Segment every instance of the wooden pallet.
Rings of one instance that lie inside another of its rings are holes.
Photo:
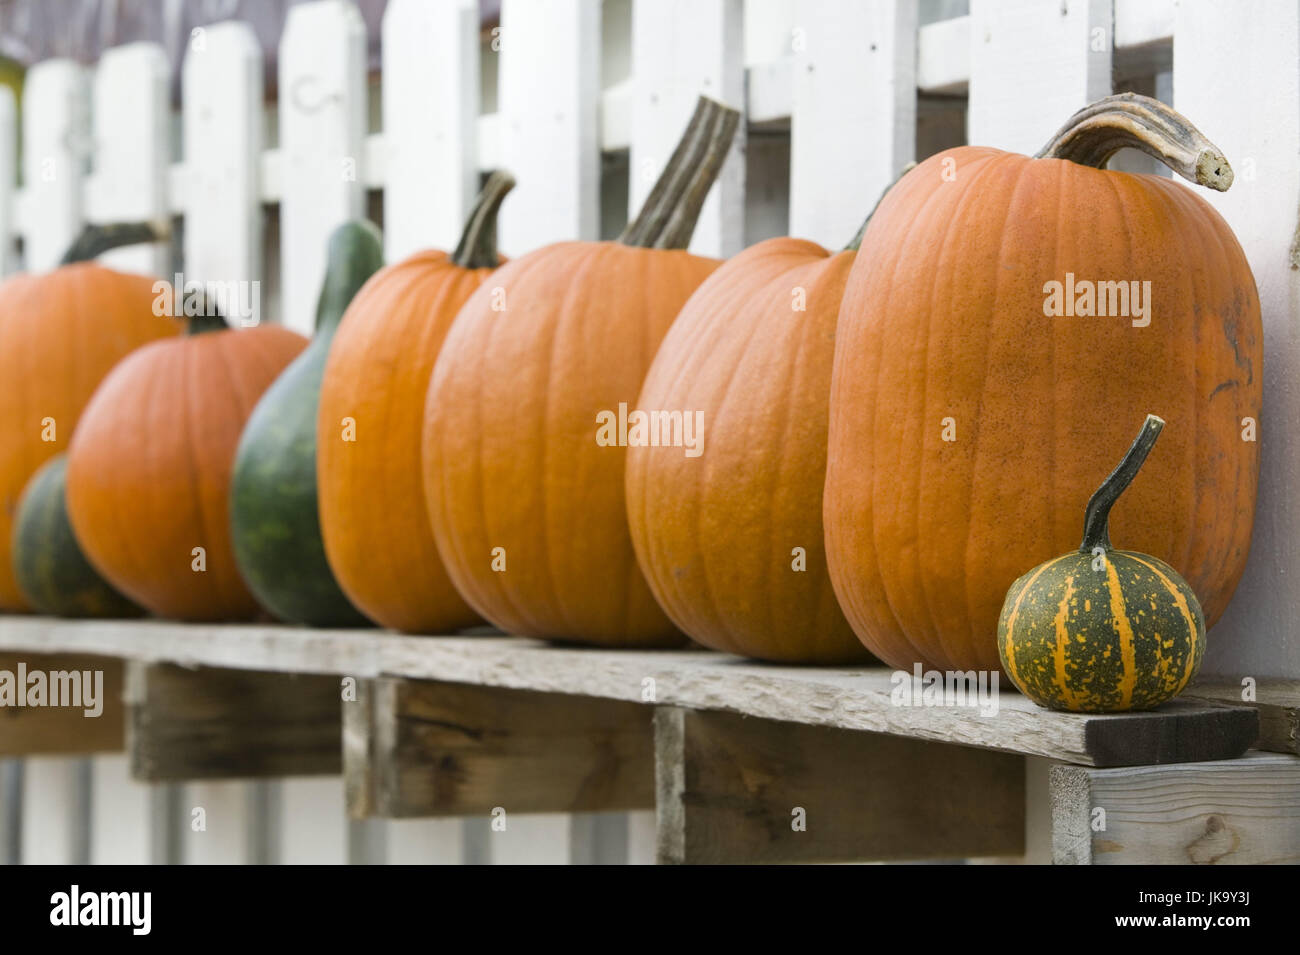
[[[1205,684],[1199,698],[1175,701],[1155,713],[1104,716],[1052,713],[1004,691],[986,716],[971,707],[895,705],[893,673],[883,669],[805,669],[767,665],[702,651],[613,651],[568,648],[501,636],[412,637],[371,630],[327,631],[260,625],[183,625],[164,622],[73,622],[31,617],[0,617],[0,653],[96,654],[126,661],[127,743],[135,773],[145,779],[221,778],[343,772],[349,811],[358,818],[656,809],[661,862],[840,861],[863,859],[1019,857],[1026,851],[1026,758],[1049,760],[1053,851],[1058,862],[1195,861],[1209,852],[1201,835],[1231,832],[1220,859],[1294,858],[1300,847],[1300,758],[1242,755],[1266,727],[1275,749],[1282,744],[1284,718]],[[1168,791],[1188,794],[1177,825],[1138,827],[1132,820],[1163,818],[1155,800]],[[1109,815],[1124,839],[1093,828]],[[1268,706],[1287,713],[1287,699],[1268,690]],[[1207,800],[1192,799],[1207,778],[1215,781]]]

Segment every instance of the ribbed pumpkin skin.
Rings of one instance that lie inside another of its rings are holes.
[[[1105,554],[1105,569],[1093,569],[1094,555],[1077,551],[1040,565],[1016,581],[1008,593],[999,621],[998,646],[1005,672],[1028,697],[1049,708],[1077,712],[1115,712],[1150,709],[1176,696],[1191,680],[1199,668],[1205,650],[1205,623],[1195,594],[1172,568],[1153,556],[1112,549]]]
[[[87,407],[69,450],[67,505],[76,535],[92,564],[113,586],[158,616],[197,621],[250,619],[259,609],[236,569],[231,541],[229,511],[230,482],[234,456],[243,426],[262,392],[306,345],[306,338],[282,327],[263,325],[245,330],[212,331],[146,346],[127,358],[110,373]],[[192,570],[194,547],[206,549],[206,572]]]
[[[778,237],[749,248],[714,272],[686,303],[658,351],[635,407],[703,413],[704,441],[699,457],[687,457],[681,447],[630,447],[626,480],[630,529],[640,565],[658,602],[683,631],[710,648],[779,662],[832,664],[870,659],[837,605],[825,564],[822,507],[830,381],[839,304],[854,252],[831,254],[812,242]],[[805,550],[806,569],[795,572],[793,548]],[[795,310],[795,290],[803,290],[805,311]]]
[[[143,611],[111,587],[92,567],[78,545],[66,510],[65,493],[67,456],[62,452],[45,463],[30,480],[21,497],[14,528],[13,545],[14,572],[19,586],[32,608],[42,613],[65,617],[139,617]]]
[[[481,622],[453,586],[444,569],[426,519],[421,464],[424,400],[434,363],[458,309],[494,270],[458,268],[443,251],[422,252],[377,273],[358,293],[345,314],[330,351],[322,383],[317,441],[318,488],[322,534],[329,563],[341,587],[355,606],[382,626],[414,633],[438,633]],[[343,441],[343,418],[354,419],[356,441]]]
[[[0,419],[6,424],[0,430],[0,576],[0,610],[17,611],[29,609],[14,576],[9,544],[20,493],[41,464],[66,448],[81,413],[100,381],[121,358],[148,342],[176,334],[182,326],[174,319],[153,314],[153,278],[118,272],[91,262],[64,266],[43,275],[17,275],[0,286]],[[42,441],[42,419],[54,418],[56,441]]]
[[[629,533],[624,490],[625,448],[596,444],[597,413],[635,406],[644,376],[665,333],[687,298],[720,263],[682,251],[641,249],[612,242],[568,242],[545,247],[505,266],[466,303],[444,345],[429,389],[424,442],[425,486],[433,532],[449,574],[461,593],[483,616],[509,633],[614,646],[677,645],[683,639],[654,599],[638,567]],[[493,548],[505,549],[506,571],[492,571]],[[493,287],[503,290],[506,310],[493,312]]]
[[[832,389],[825,508],[828,562],[840,603],[863,643],[894,667],[920,662],[939,669],[993,669],[999,665],[995,634],[1003,596],[1023,569],[1078,546],[1078,505],[1096,486],[1094,450],[1122,448],[1132,421],[1153,410],[1177,426],[1149,459],[1147,478],[1118,504],[1112,516],[1113,536],[1176,567],[1201,599],[1210,625],[1221,615],[1245,567],[1252,525],[1258,473],[1258,443],[1242,440],[1243,418],[1261,416],[1262,335],[1258,296],[1243,252],[1224,221],[1189,188],[1165,178],[1103,171],[1056,159],[1033,160],[991,149],[963,147],[933,156],[906,176],[882,201],[866,232],[841,305]],[[1065,280],[1067,272],[1088,281],[1151,281],[1151,325],[1138,329],[1125,317],[1046,317],[1044,283]],[[941,439],[947,417],[956,426],[956,441]],[[955,161],[955,180],[943,176],[945,159]]]

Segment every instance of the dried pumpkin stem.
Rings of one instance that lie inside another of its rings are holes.
[[[1080,551],[1091,553],[1097,546],[1107,550],[1111,549],[1108,527],[1108,518],[1112,506],[1129,486],[1141,468],[1164,426],[1165,422],[1156,415],[1148,414],[1142,428],[1122,461],[1091,497],[1086,508],[1084,533]]]
[[[1076,113],[1055,135],[1035,157],[1063,159],[1096,168],[1103,168],[1114,153],[1123,148],[1135,148],[1155,158],[1188,181],[1219,191],[1226,191],[1233,183],[1233,172],[1223,153],[1183,116],[1168,106],[1152,98],[1133,93],[1121,93],[1099,100]]]
[[[170,240],[172,232],[170,222],[165,220],[103,224],[90,224],[85,227],[64,253],[60,264],[65,265],[92,260],[102,253],[124,246]]]
[[[655,184],[637,216],[626,228],[618,240],[624,244],[643,248],[682,249],[689,245],[704,202],[726,159],[741,116],[737,111],[701,95],[692,117],[667,164]]]
[[[497,246],[497,219],[502,202],[516,184],[514,177],[506,170],[495,170],[490,175],[476,200],[460,240],[451,258],[452,263],[465,269],[494,268],[501,264]]]

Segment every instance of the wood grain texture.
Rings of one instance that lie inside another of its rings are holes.
[[[814,862],[1023,854],[1024,848],[1024,761],[1020,757],[890,737],[664,707],[655,712],[658,860],[662,863],[742,864],[768,862]]]
[[[24,663],[28,673],[59,671],[102,671],[102,711],[98,717],[87,717],[84,707],[0,707],[0,756],[64,755],[121,752],[124,746],[123,665],[121,660],[109,657],[62,654],[0,653],[0,669],[17,675],[19,662]]]
[[[1300,754],[1300,680],[1264,679],[1256,683],[1253,700],[1242,700],[1243,688],[1240,682],[1231,679],[1210,677],[1196,682],[1185,691],[1184,696],[1191,699],[1223,702],[1238,706],[1252,707],[1258,712],[1259,736],[1253,748],[1275,752]]]
[[[591,698],[383,677],[369,682],[356,702],[344,706],[345,784],[350,814],[356,819],[369,815],[389,817],[489,815],[499,806],[509,814],[551,812],[601,812],[653,806],[653,743],[650,709],[636,704]]]
[[[1271,754],[1253,754],[1236,761],[1111,769],[1064,766],[1052,766],[1050,783],[1053,824],[1053,862],[1059,864],[1300,864],[1300,758]]]
[[[160,621],[66,621],[38,617],[0,616],[0,649],[37,647],[179,664],[311,674],[380,675],[641,702],[646,686],[654,685],[654,703],[706,710],[719,710],[789,722],[866,731],[1044,757],[1082,765],[1159,763],[1179,759],[1229,758],[1240,755],[1254,735],[1242,731],[1240,714],[1222,704],[1177,699],[1154,714],[1085,715],[1044,711],[1013,691],[1000,693],[996,715],[982,716],[972,707],[894,705],[892,671],[881,668],[801,668],[766,665],[723,654],[688,650],[656,651],[573,649],[520,638],[480,636],[414,637],[364,630],[317,630],[269,625],[184,625]],[[1128,736],[1123,721],[1166,721],[1133,736],[1132,746],[1116,745]]]
[[[144,781],[205,780],[338,774],[341,769],[341,696],[339,680],[328,676],[254,672],[203,667],[194,669],[174,665],[130,661],[127,668],[125,697],[128,705],[127,744],[133,778]]]

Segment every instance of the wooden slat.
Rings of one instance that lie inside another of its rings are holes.
[[[322,0],[289,8],[279,52],[278,107],[281,172],[280,248],[282,324],[309,336],[314,328],[317,298],[325,270],[327,239],[337,224],[364,215],[364,145],[367,117],[365,24],[352,0]]]
[[[801,726],[669,707],[656,711],[656,780],[659,862],[713,864],[1020,855],[1024,848],[1024,761],[1019,757],[864,733]]]
[[[509,814],[549,812],[597,812],[653,806],[653,747],[650,709],[635,704],[598,699],[380,677],[344,707],[345,775],[349,811],[354,817],[487,816],[500,806]]]
[[[745,80],[742,34],[743,6],[741,0],[634,0],[632,24],[633,87],[629,190],[629,218],[636,216],[672,153],[702,93],[738,110],[744,108]],[[745,130],[742,123],[733,141],[726,161],[702,209],[690,248],[699,254],[727,257],[743,249],[745,188],[744,173]]]
[[[94,223],[168,219],[167,174],[171,158],[170,64],[161,45],[141,42],[110,49],[100,57],[93,84],[94,174],[87,183],[86,218]],[[102,262],[117,269],[171,277],[170,243],[163,242],[109,251]]]
[[[0,616],[0,649],[33,647],[198,665],[309,674],[381,675],[643,702],[650,686],[656,703],[699,709],[717,709],[790,722],[869,731],[1045,757],[1084,765],[1160,763],[1179,758],[1198,760],[1239,756],[1258,735],[1257,716],[1252,709],[1176,699],[1155,714],[1095,715],[1059,713],[1041,709],[1013,691],[996,696],[996,715],[968,706],[895,706],[896,675],[887,669],[805,668],[762,665],[723,654],[694,651],[630,651],[565,648],[517,637],[410,637],[365,630],[318,630],[267,625],[178,624],[159,621],[62,621],[51,618]],[[1128,733],[1127,722],[1146,723],[1143,733]]]
[[[22,116],[24,202],[25,264],[28,271],[45,271],[57,265],[70,242],[79,233],[83,220],[84,159],[89,148],[89,95],[84,68],[69,59],[50,59],[32,66],[25,77]]]
[[[83,707],[0,707],[0,756],[35,755],[63,755],[122,752],[124,746],[123,673],[123,661],[108,657],[56,654],[0,653],[0,670],[17,675],[20,662],[25,665],[27,673],[59,671],[80,672],[83,683],[88,673],[93,684],[102,680],[101,699],[102,713],[96,717],[87,716]]]
[[[228,22],[204,27],[189,41],[182,69],[183,151],[184,270],[186,279],[203,282],[260,281],[263,276],[263,249],[260,198],[260,177],[263,136],[263,71],[261,46],[248,23]]]
[[[1040,0],[971,0],[971,71],[968,118],[969,142],[1033,155],[1074,111],[1111,93],[1111,0],[1073,0],[1069,4],[1045,3]],[[1093,48],[1093,30],[1104,30],[1100,51]]]
[[[1251,700],[1243,699],[1243,687],[1240,681],[1211,677],[1198,681],[1183,694],[1188,698],[1222,702],[1255,708],[1259,717],[1259,737],[1253,747],[1267,751],[1300,754],[1300,680],[1266,679],[1257,682]]]
[[[17,199],[16,151],[7,145],[0,152],[0,276],[7,275],[16,269],[13,238],[18,226]],[[0,142],[11,144],[17,142],[17,106],[13,91],[7,86],[0,86]]]
[[[1257,512],[1249,562],[1226,614],[1213,631],[1204,672],[1300,677],[1300,640],[1293,639],[1300,616],[1300,589],[1292,581],[1300,560],[1300,496],[1294,492],[1300,453],[1300,390],[1292,385],[1300,376],[1300,339],[1296,335],[1296,269],[1300,267],[1300,164],[1300,11],[1295,4],[1267,5],[1268,16],[1246,8],[1226,17],[1222,6],[1202,0],[1182,0],[1176,7],[1173,73],[1174,105],[1223,151],[1236,173],[1231,189],[1225,193],[1197,190],[1198,196],[1212,204],[1231,227],[1246,253],[1258,288],[1263,321],[1264,407],[1257,439],[1267,443],[1260,465]]]
[[[133,778],[149,781],[227,779],[338,774],[340,770],[341,694],[339,681],[333,677],[185,667],[132,661],[128,666],[125,695],[128,704],[127,745]]]
[[[460,0],[432,3],[426,0],[392,0],[384,12],[382,85],[384,190],[384,242],[386,259],[392,262],[425,248],[454,249],[478,186],[477,120],[479,112],[479,52],[477,4]]]
[[[519,184],[503,206],[500,216],[501,246],[506,253],[517,257],[542,245],[561,240],[599,238],[599,140],[598,125],[600,38],[600,9],[598,0],[503,0],[501,18],[499,77],[499,163],[514,174]]]
[[[886,187],[914,157],[916,125],[916,55],[917,5],[911,0],[827,0],[809,7],[801,21],[805,36],[795,52],[793,108],[791,123],[790,234],[841,249],[854,235]]]
[[[1231,864],[1300,863],[1300,760],[1292,756],[1255,754],[1237,761],[1114,769],[1056,766],[1051,771],[1051,802],[1053,818],[1053,861],[1057,864]]]

